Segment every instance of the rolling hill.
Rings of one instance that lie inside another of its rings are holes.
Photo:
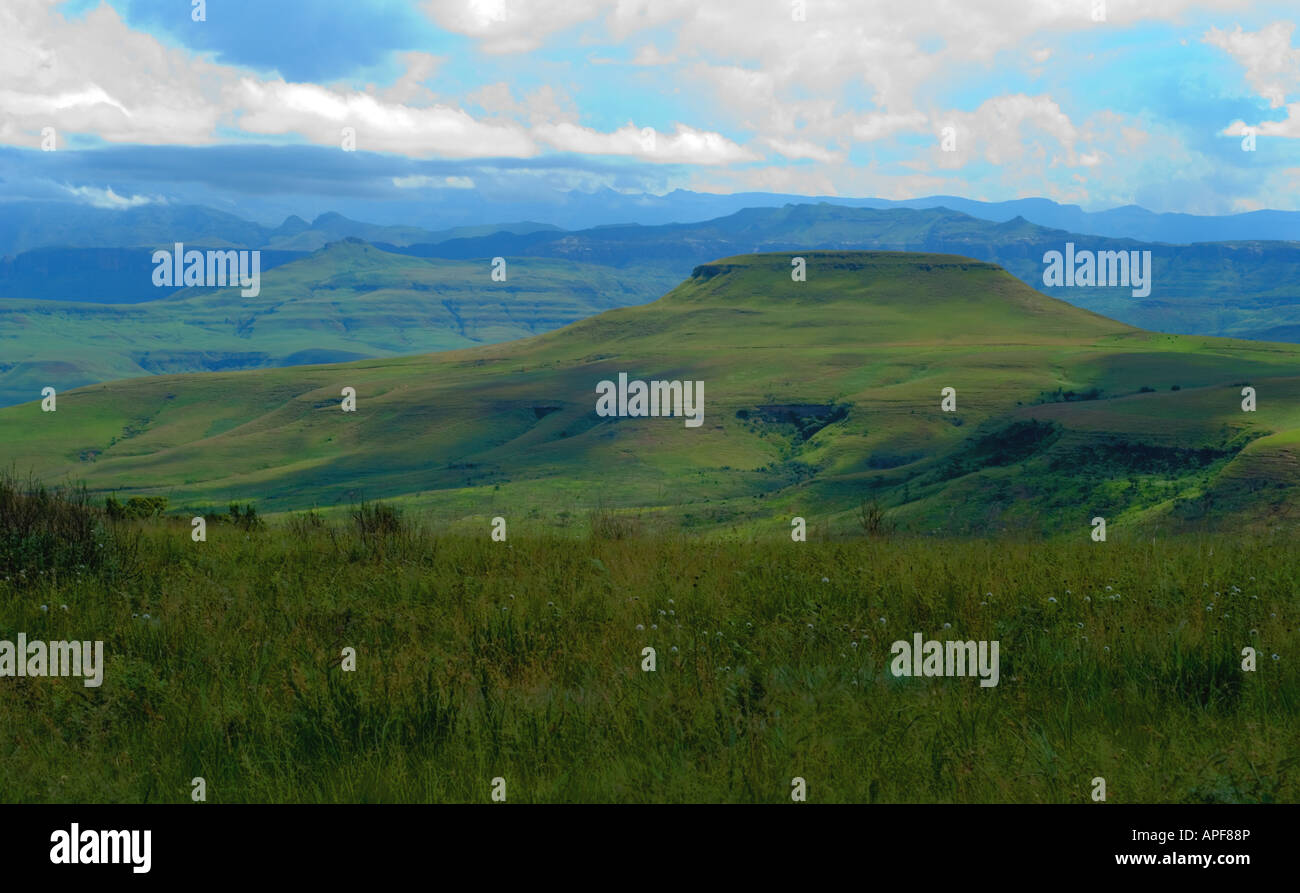
[[[863,502],[878,501],[892,522],[918,532],[981,533],[1013,527],[1034,532],[1086,535],[1091,518],[1104,515],[1117,538],[1137,530],[1294,525],[1300,474],[1300,350],[1298,346],[1150,333],[1043,296],[993,264],[939,254],[807,251],[808,281],[792,282],[790,253],[732,257],[699,266],[686,281],[654,303],[616,309],[525,340],[433,354],[328,365],[135,378],[61,393],[57,413],[42,413],[36,402],[0,410],[5,463],[46,479],[83,478],[95,492],[160,495],[188,511],[248,499],[268,513],[381,498],[427,509],[446,522],[504,516],[518,523],[564,527],[577,512],[597,506],[671,528],[780,531],[797,514],[832,531],[854,529]],[[704,381],[704,424],[692,429],[679,418],[601,418],[595,412],[596,385],[623,373],[634,379]],[[340,412],[342,388],[357,389],[358,412]],[[1241,389],[1257,388],[1258,412],[1242,412]],[[955,388],[957,412],[941,412],[940,391]]]
[[[71,301],[0,300],[0,405],[26,401],[47,385],[59,390],[136,375],[294,365],[417,353],[509,340],[552,329],[618,305],[655,299],[675,281],[664,274],[612,270],[553,259],[510,259],[505,282],[492,282],[489,261],[430,260],[386,253],[358,240],[342,240],[314,254],[263,272],[261,294],[244,298],[238,289],[182,289],[163,299],[133,304],[95,304]],[[139,271],[147,283],[151,267]]]

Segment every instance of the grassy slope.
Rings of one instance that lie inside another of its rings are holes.
[[[47,384],[58,390],[150,373],[260,367],[419,353],[515,339],[562,326],[621,303],[651,300],[672,284],[660,275],[632,271],[618,272],[566,261],[511,259],[506,283],[492,283],[488,261],[429,260],[390,254],[356,242],[340,242],[313,256],[264,273],[260,295],[244,298],[237,289],[178,293],[164,300],[132,305],[83,304],[59,301],[0,300],[0,403],[30,400]]]
[[[5,457],[21,471],[85,478],[92,488],[167,495],[176,506],[254,499],[265,512],[394,496],[435,509],[443,518],[500,515],[546,522],[594,502],[642,509],[646,521],[749,529],[771,518],[799,514],[834,528],[852,525],[852,511],[863,498],[881,498],[899,521],[917,530],[984,532],[1009,526],[1046,531],[1086,527],[1093,514],[1179,526],[1210,520],[1286,523],[1300,479],[1295,459],[1300,418],[1300,346],[1145,333],[1041,295],[994,266],[949,256],[860,252],[810,252],[808,282],[791,282],[789,254],[736,257],[710,265],[654,304],[619,309],[528,340],[446,353],[327,366],[146,378],[62,393],[57,414],[41,414],[34,403],[0,411],[7,429]],[[594,384],[621,371],[643,378],[687,378],[705,381],[705,425],[689,430],[676,419],[600,420],[594,414]],[[736,417],[763,404],[848,405],[848,415],[804,441],[791,426]],[[1054,441],[1012,461],[981,459],[1011,423],[1029,417],[1055,422],[1064,429]],[[1103,401],[1032,405],[1043,391],[1102,388]],[[1259,389],[1259,412],[1240,412],[1240,382]],[[358,389],[360,412],[344,415],[337,404],[344,385]],[[938,411],[942,387],[958,389],[958,414]],[[952,461],[973,456],[966,475],[950,472]],[[1134,465],[1135,442],[1156,452]],[[1175,452],[1195,448],[1213,452],[1197,460]]]
[[[209,802],[488,802],[491,778],[506,778],[509,802],[789,802],[791,778],[806,778],[811,802],[1089,802],[1093,777],[1106,778],[1108,802],[1296,802],[1300,795],[1295,765],[1298,728],[1295,540],[1225,536],[1127,544],[903,541],[795,544],[779,534],[759,542],[708,542],[684,537],[609,541],[460,538],[435,534],[369,547],[339,528],[255,533],[214,526],[200,547],[183,522],[146,529],[139,577],[109,585],[87,575],[31,575],[31,584],[0,578],[3,630],[25,630],[32,640],[102,639],[108,664],[102,688],[84,688],[79,679],[6,679],[0,690],[0,800],[7,802],[188,802],[192,777],[205,777]],[[891,643],[919,631],[930,637],[1000,641],[1000,685],[981,689],[976,679],[894,678],[888,671]],[[1239,650],[1248,643],[1260,652],[1256,672],[1241,672]],[[356,648],[356,672],[338,669],[342,647]],[[658,650],[656,672],[639,669],[646,645]]]

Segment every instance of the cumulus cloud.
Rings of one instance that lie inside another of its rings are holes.
[[[161,199],[137,195],[125,197],[117,195],[111,187],[101,188],[88,186],[74,187],[64,185],[64,190],[82,202],[97,208],[116,210],[122,210],[157,203],[165,203]]]
[[[808,141],[798,140],[784,140],[776,138],[769,138],[763,141],[781,155],[792,160],[808,159],[825,163],[837,162],[844,158],[843,152],[833,151]]]
[[[920,132],[928,128],[929,120],[926,114],[917,111],[902,114],[876,113],[867,114],[853,123],[852,132],[855,140],[869,142],[892,136],[898,133],[907,131]]]
[[[756,160],[759,156],[717,133],[698,130],[678,123],[673,134],[658,133],[650,127],[639,128],[631,123],[611,133],[603,133],[571,123],[538,126],[534,131],[537,138],[562,151],[594,155],[623,155],[659,163],[710,165]]]
[[[490,53],[516,53],[536,49],[552,34],[593,18],[611,4],[602,0],[425,0],[424,9],[440,27],[480,40],[483,50]]]
[[[130,30],[111,7],[103,3],[78,20],[67,20],[43,0],[9,0],[0,7],[0,139],[17,144],[38,145],[40,130],[49,125],[64,133],[92,133],[108,142],[193,145],[213,142],[215,129],[222,115],[220,68],[185,51],[166,47],[152,37]]]
[[[391,182],[398,188],[403,189],[473,189],[476,185],[472,178],[465,176],[447,176],[439,177],[424,175],[410,175],[391,178]]]
[[[370,93],[342,92],[312,84],[287,83],[283,81],[258,82],[248,77],[240,82],[238,125],[245,131],[258,134],[301,134],[314,142],[342,144],[343,127],[354,127],[357,149],[419,155],[436,155],[461,158],[483,156],[528,157],[536,153],[536,145],[523,128],[511,124],[501,125],[479,122],[462,110],[442,105],[419,107],[383,102]]]
[[[1248,84],[1274,108],[1285,107],[1288,115],[1280,121],[1264,121],[1249,126],[1242,120],[1236,120],[1221,132],[1226,136],[1243,136],[1250,132],[1265,137],[1300,138],[1300,102],[1286,103],[1288,96],[1300,89],[1300,49],[1291,45],[1295,24],[1288,22],[1275,22],[1256,32],[1246,32],[1239,25],[1231,32],[1212,28],[1202,37],[1205,42],[1224,50],[1245,69],[1244,75]]]
[[[405,104],[430,101],[434,99],[434,93],[425,85],[447,60],[427,53],[415,52],[401,54],[406,67],[404,73],[390,86],[379,93],[380,97],[388,102]]]
[[[1226,136],[1244,136],[1252,132],[1256,135],[1266,137],[1300,138],[1300,103],[1291,103],[1286,106],[1287,117],[1278,121],[1262,121],[1251,126],[1239,119],[1226,127],[1221,133]]]
[[[363,91],[344,87],[262,78],[242,68],[211,63],[185,50],[169,48],[150,35],[131,31],[107,3],[95,8],[82,19],[66,18],[50,3],[39,0],[13,0],[0,9],[0,141],[36,147],[47,125],[63,133],[94,135],[107,141],[168,145],[204,145],[218,142],[222,127],[260,136],[299,137],[321,146],[343,146],[345,128],[352,128],[357,150],[397,153],[415,157],[533,157],[541,151],[540,142],[562,151],[628,156],[654,162],[716,165],[755,159],[755,154],[718,133],[678,124],[674,133],[658,134],[629,126],[608,134],[581,126],[572,100],[548,84],[517,101],[506,84],[485,86],[470,96],[489,116],[481,119],[454,104],[438,101],[426,84],[444,61],[427,53],[404,53],[405,72],[388,88]],[[477,0],[468,4],[430,3],[433,12],[471,34],[507,47],[517,40],[535,41],[568,22],[576,22],[599,4],[548,0]]]
[[[468,103],[481,109],[490,115],[502,116],[528,122],[533,125],[544,123],[553,123],[578,120],[579,113],[571,97],[551,85],[544,85],[517,100],[508,83],[501,82],[486,85],[468,94],[465,98]]]
[[[981,188],[973,162],[995,165],[1004,189],[1081,190],[1101,182],[1117,157],[1134,164],[1151,122],[1127,120],[1127,133],[1095,125],[1062,102],[1070,96],[1044,88],[990,98],[973,110],[945,111],[941,100],[961,73],[1052,64],[1054,69],[1070,34],[1149,21],[1175,22],[1185,13],[1247,8],[1249,0],[1110,0],[1106,25],[1092,21],[1087,0],[819,0],[808,3],[806,21],[794,21],[787,0],[422,0],[421,9],[439,26],[471,38],[479,50],[493,54],[527,53],[549,44],[590,46],[608,38],[636,49],[617,76],[662,87],[670,119],[684,107],[709,115],[658,134],[630,123],[611,132],[587,127],[576,102],[598,92],[574,87],[572,97],[554,83],[582,77],[572,58],[540,60],[552,83],[524,91],[498,73],[482,86],[468,73],[469,93],[453,98],[434,91],[448,60],[422,51],[401,54],[402,73],[388,86],[303,83],[224,64],[128,28],[106,2],[81,17],[65,18],[55,0],[7,0],[0,8],[0,143],[35,147],[45,126],[58,128],[61,141],[78,133],[116,143],[201,146],[250,135],[338,148],[344,127],[356,128],[356,148],[420,158],[533,158],[554,151],[639,160],[644,173],[659,165],[702,165],[713,183],[806,184],[828,194],[869,191],[882,196],[941,182],[959,193]],[[1281,21],[1256,31],[1209,29],[1202,39],[1242,63],[1247,83],[1287,119],[1253,126],[1260,135],[1300,137],[1300,52],[1291,46],[1295,26]],[[932,136],[932,145],[879,169],[848,163],[848,153],[870,143],[873,163],[898,147],[915,148],[918,134]],[[385,189],[464,188],[435,172],[425,179],[384,176]],[[940,152],[940,130],[953,126],[958,152]],[[664,166],[644,175],[667,179],[699,175]],[[139,200],[106,191],[97,201]],[[1165,141],[1183,151],[1182,136],[1170,133]],[[1238,120],[1224,132],[1245,132]],[[510,73],[513,60],[494,60]]]
[[[1276,22],[1256,32],[1245,32],[1239,24],[1231,33],[1213,27],[1203,37],[1204,41],[1225,51],[1244,68],[1247,83],[1274,108],[1282,107],[1288,95],[1300,85],[1300,48],[1292,48],[1291,43],[1295,25],[1289,22]]]
[[[652,44],[647,44],[640,47],[630,63],[639,66],[657,66],[671,64],[677,61],[672,55],[662,53]]]
[[[1100,162],[1100,156],[1089,150],[1081,151],[1081,134],[1069,117],[1050,96],[1015,94],[995,97],[985,101],[972,112],[949,111],[937,123],[938,132],[928,160],[935,166],[950,169],[960,168],[975,159],[1001,166],[1021,164],[1031,159],[1043,166],[1090,167]],[[944,136],[952,138],[951,148],[945,149]]]

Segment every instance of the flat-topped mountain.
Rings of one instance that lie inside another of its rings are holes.
[[[429,508],[445,519],[499,515],[559,526],[576,510],[599,503],[672,526],[757,529],[797,514],[851,529],[859,505],[873,499],[911,529],[977,532],[1012,525],[1049,533],[1066,528],[1085,534],[1091,517],[1106,516],[1113,530],[1222,523],[1269,525],[1293,523],[1300,438],[1300,346],[1148,333],[1042,295],[992,264],[938,254],[804,251],[806,282],[792,280],[792,253],[731,257],[698,266],[691,277],[656,302],[618,309],[524,340],[443,353],[331,365],[139,378],[60,393],[55,414],[32,403],[1,410],[6,461],[49,479],[73,475],[98,491],[166,495],[174,506],[223,505],[231,499],[254,500],[264,512],[385,498]],[[703,425],[691,429],[678,418],[603,417],[596,413],[596,388],[624,373],[630,380],[703,382]],[[356,389],[357,412],[339,411],[344,387]],[[1245,386],[1257,390],[1258,412],[1241,411]],[[955,390],[956,412],[941,409],[943,389]]]

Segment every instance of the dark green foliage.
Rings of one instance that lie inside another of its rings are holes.
[[[106,517],[94,506],[84,485],[46,486],[33,480],[21,481],[8,472],[0,471],[0,573],[25,578],[48,575],[52,577],[102,573],[106,580],[115,581],[134,573],[138,536],[124,531],[116,534],[105,523]]]
[[[233,502],[228,507],[228,519],[231,524],[247,532],[258,530],[264,526],[264,521],[260,518],[254,505],[250,503],[243,505]]]
[[[1043,451],[1061,436],[1061,428],[1058,424],[1031,419],[1013,422],[991,433],[974,438],[955,455],[948,460],[939,473],[939,480],[948,480],[983,469],[1009,465],[1024,461]]]
[[[114,495],[109,495],[105,502],[105,510],[109,518],[116,521],[159,517],[165,512],[168,501],[165,497],[144,497],[134,496],[129,498],[125,504],[121,503]]]

